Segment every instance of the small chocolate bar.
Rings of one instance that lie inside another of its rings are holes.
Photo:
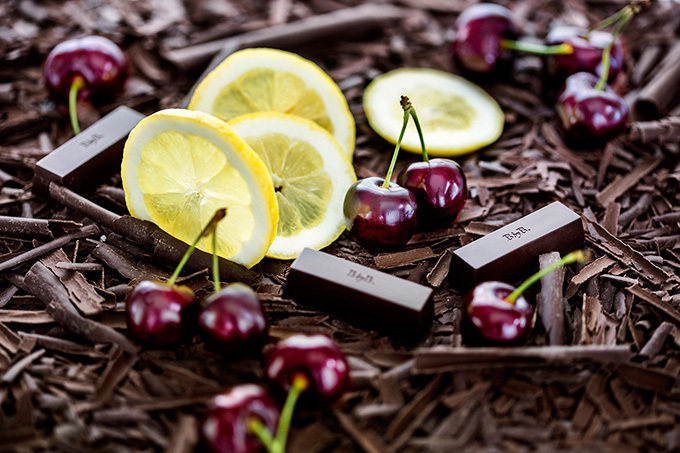
[[[365,327],[399,334],[404,337],[412,337],[422,332],[431,323],[433,316],[433,289],[321,252],[306,248],[292,264],[290,268],[285,289],[285,295],[302,304],[315,307],[325,311],[346,317]]]
[[[120,106],[37,162],[34,175],[34,192],[44,196],[49,196],[49,182],[55,182],[76,191],[80,191],[94,187],[102,183],[106,177],[120,170],[120,166],[124,144],[130,132],[144,116],[140,113],[125,106]]]
[[[564,254],[579,248],[584,242],[584,232],[580,216],[559,202],[554,202],[491,233],[453,252],[449,275],[454,284],[461,289],[466,289],[481,281],[493,280],[513,283],[538,265],[538,255],[554,251]]]

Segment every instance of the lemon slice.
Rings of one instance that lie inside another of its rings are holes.
[[[287,114],[293,114],[312,120],[332,133],[348,157],[352,159],[355,142],[355,124],[344,95],[332,79],[315,64],[293,53],[271,49],[247,49],[233,53],[208,74],[197,87],[189,103],[189,109],[208,112],[226,121],[241,115],[263,111],[275,111]]]
[[[262,259],[275,237],[278,213],[274,188],[266,166],[247,144],[224,122],[206,113],[179,109],[170,109],[160,111],[142,120],[131,132],[125,145],[121,173],[127,206],[131,214],[135,217],[153,222],[166,232],[187,243],[192,243],[218,208],[227,207],[227,216],[217,225],[218,255],[248,267],[252,266]],[[212,237],[201,238],[197,248],[212,253]]]
[[[274,111],[241,116],[228,122],[234,129],[264,161],[272,176],[279,208],[279,219],[276,237],[267,253],[271,258],[288,259],[297,257],[305,247],[320,249],[332,243],[345,229],[342,205],[346,191],[356,179],[352,165],[333,136],[313,122],[293,115],[284,115]]]
[[[478,86],[458,76],[438,70],[419,68],[405,68],[391,71],[375,78],[365,90],[363,104],[368,122],[377,133],[390,142],[396,144],[403,122],[403,111],[400,107],[399,101],[402,94],[408,96],[416,110],[422,127],[427,151],[432,156],[450,156],[462,154],[479,149],[496,141],[502,133],[504,122],[504,115],[499,105],[491,96]],[[415,124],[411,121],[408,126],[401,145],[404,149],[417,153],[422,152]]]

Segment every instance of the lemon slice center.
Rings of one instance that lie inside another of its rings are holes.
[[[279,133],[270,133],[257,137],[249,137],[245,140],[261,158],[270,171],[274,185],[279,206],[279,219],[277,230],[277,237],[294,237],[302,231],[319,225],[325,216],[333,191],[332,179],[324,169],[323,159],[313,147],[305,142],[291,138]]]
[[[443,93],[429,87],[420,86],[415,88],[409,97],[418,112],[418,116],[424,133],[440,130],[464,130],[469,128],[477,116],[477,111],[471,107],[469,103],[461,96]],[[403,111],[400,109],[394,109],[392,117],[397,122],[403,121]],[[414,125],[410,123],[410,128],[415,129]]]
[[[213,112],[225,120],[231,119],[244,114],[265,111],[276,111],[299,116],[312,120],[333,134],[333,127],[329,116],[320,97],[315,90],[309,89],[301,78],[291,73],[283,71],[277,71],[267,68],[256,68],[243,73],[234,81],[222,88],[216,97],[213,106]]]
[[[147,209],[154,222],[162,229],[175,236],[195,238],[217,209],[229,205],[226,218],[217,226],[218,253],[229,256],[238,252],[242,243],[248,240],[254,229],[255,221],[251,207],[251,195],[246,181],[237,169],[230,165],[224,152],[204,137],[198,135],[173,131],[165,131],[146,144],[141,151],[141,160],[137,168],[137,176]],[[206,250],[212,250],[212,238],[201,238],[198,247]]]

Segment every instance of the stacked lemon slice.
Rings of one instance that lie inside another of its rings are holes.
[[[197,88],[189,106],[191,110],[171,109],[158,112],[139,123],[131,133],[125,147],[121,172],[128,208],[133,216],[152,221],[165,231],[186,242],[193,240],[218,207],[227,207],[227,216],[218,226],[218,255],[249,267],[260,261],[264,255],[282,259],[295,258],[306,246],[319,249],[333,242],[343,232],[342,203],[345,191],[356,179],[351,163],[355,134],[354,122],[342,93],[334,82],[314,64],[294,54],[267,49],[250,49],[233,54],[215,69]],[[210,238],[200,241],[197,247],[209,253],[212,249]]]

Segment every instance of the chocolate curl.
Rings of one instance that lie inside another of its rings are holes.
[[[150,222],[134,218],[127,215],[122,216],[104,209],[67,188],[50,182],[49,188],[50,196],[57,201],[70,208],[80,212],[103,226],[126,238],[151,250],[150,258],[165,265],[179,262],[189,246],[185,243],[166,233]],[[219,263],[220,278],[226,281],[238,281],[246,283],[251,283],[257,278],[258,274],[236,263],[220,258]],[[212,267],[212,255],[196,249],[186,265],[188,269],[195,271]]]
[[[68,330],[73,332],[94,343],[110,343],[118,345],[122,350],[131,354],[136,354],[137,348],[123,335],[111,328],[90,319],[85,318],[80,315],[72,303],[66,290],[54,273],[41,263],[37,262],[31,268],[26,275],[24,280],[33,294],[42,300],[46,305],[46,312],[58,323]]]
[[[628,140],[642,144],[655,143],[662,143],[667,141],[675,143],[680,142],[680,116],[672,116],[660,120],[654,121],[635,122],[629,128],[627,136]]]
[[[632,108],[635,118],[642,120],[650,120],[658,118],[670,107],[672,102],[680,90],[680,43],[676,43],[671,48],[659,65],[659,69],[648,84],[642,88],[633,101]]]

